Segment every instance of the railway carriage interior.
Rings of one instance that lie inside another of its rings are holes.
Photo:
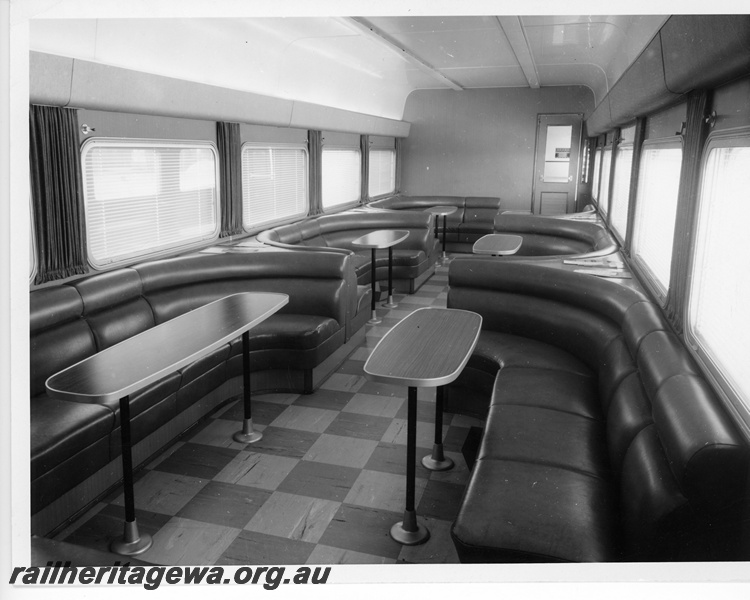
[[[29,391],[30,433],[30,514],[32,555],[42,564],[68,552],[87,565],[123,559],[157,565],[716,562],[750,560],[750,337],[748,257],[742,232],[750,216],[750,17],[746,15],[461,15],[199,18],[57,18],[53,10],[29,21]],[[252,316],[225,335],[234,318],[225,304],[244,301]]]

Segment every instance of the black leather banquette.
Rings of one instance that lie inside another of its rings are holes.
[[[410,196],[398,194],[390,197],[374,201],[368,204],[368,208],[395,210],[421,211],[434,206],[456,206],[457,210],[446,217],[446,229],[447,233],[446,250],[453,252],[470,252],[474,242],[482,236],[493,232],[493,226],[494,220],[500,208],[500,197],[458,196]],[[438,236],[442,243],[443,230],[442,228],[443,220],[441,216],[438,220]]]
[[[371,250],[354,247],[351,242],[361,236],[376,230],[387,229],[407,230],[410,234],[404,241],[393,247],[393,276],[395,289],[413,294],[433,272],[437,251],[431,227],[430,215],[423,213],[394,213],[382,211],[366,211],[362,210],[320,216],[267,230],[257,235],[257,240],[268,245],[289,249],[320,251],[338,251],[349,254],[353,252],[358,283],[363,285],[371,282]],[[378,249],[376,263],[376,281],[388,281],[388,251]]]
[[[30,293],[31,459],[31,491],[32,515],[67,493],[69,508],[80,508],[118,480],[111,473],[83,486],[78,486],[100,470],[116,471],[119,462],[109,464],[119,456],[119,411],[99,405],[53,399],[46,394],[45,381],[55,373],[95,353],[190,310],[230,294],[247,291],[281,292],[289,295],[289,304],[250,331],[252,390],[310,392],[323,375],[315,370],[345,344],[347,321],[351,319],[353,297],[356,301],[356,283],[351,256],[331,252],[303,254],[273,249],[250,254],[199,254],[150,262],[106,272],[59,285],[35,290]],[[242,344],[239,338],[130,397],[134,444],[153,434],[151,443],[134,449],[134,461],[145,460],[227,398],[242,391]]]
[[[483,330],[476,348],[461,377],[447,391],[449,410],[487,415],[478,455],[451,534],[462,562],[747,560],[750,555],[747,524],[750,458],[749,443],[682,343],[662,318],[659,307],[635,290],[588,275],[536,265],[466,258],[450,265],[448,307],[477,311],[483,318]]]
[[[605,227],[598,223],[526,214],[517,214],[505,212],[497,215],[494,221],[494,233],[504,233],[520,235],[524,238],[521,247],[513,257],[504,257],[511,260],[515,257],[544,256],[592,257],[610,255],[618,249],[617,243]]]

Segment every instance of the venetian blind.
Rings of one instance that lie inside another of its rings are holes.
[[[262,147],[245,144],[242,151],[243,227],[248,230],[259,225],[306,215],[308,211],[308,182],[307,151],[301,147],[280,148],[276,147]]]
[[[95,266],[103,266],[213,239],[218,235],[217,154],[211,145],[198,143],[185,144],[143,141],[110,141],[96,139],[84,146],[82,163],[89,260]]]

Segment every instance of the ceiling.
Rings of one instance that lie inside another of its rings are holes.
[[[664,24],[667,16],[424,16],[370,17],[149,18],[51,19],[30,19],[30,50],[34,50],[281,98],[314,103],[394,119],[401,119],[408,94],[417,89],[455,89],[581,85],[591,89],[597,105]]]

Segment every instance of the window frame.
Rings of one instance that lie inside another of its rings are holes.
[[[294,143],[271,143],[247,141],[241,145],[240,157],[242,186],[242,224],[243,230],[247,233],[258,232],[282,224],[299,221],[309,215],[311,209],[309,177],[310,169],[310,157],[308,148],[306,144]],[[304,187],[305,185],[305,209],[303,213],[288,216],[272,220],[254,224],[249,228],[244,220],[245,206],[245,198],[243,157],[245,149],[249,147],[257,149],[282,150],[302,150],[304,154],[305,164]]]
[[[219,239],[221,228],[221,201],[219,152],[215,142],[208,140],[193,140],[146,138],[93,137],[85,140],[81,145],[80,150],[83,204],[85,220],[86,246],[87,261],[93,270],[103,271],[154,258],[176,255],[187,251],[205,247]],[[214,157],[214,194],[215,226],[210,236],[199,239],[192,239],[144,252],[131,252],[116,259],[101,262],[94,259],[91,253],[90,234],[90,221],[88,217],[88,207],[86,169],[86,155],[91,149],[102,146],[118,148],[139,147],[163,147],[194,150],[199,149],[209,149]]]
[[[396,186],[397,156],[395,148],[376,148],[368,148],[368,180],[367,184],[368,196],[368,201],[372,201],[378,199],[390,196],[394,194],[396,190]],[[387,152],[393,155],[393,173],[392,190],[373,196],[370,195],[370,179],[373,173],[372,167],[371,156],[373,152]]]
[[[641,275],[641,281],[658,302],[661,307],[665,306],[671,283],[671,276],[665,288],[662,289],[661,283],[655,275],[653,270],[636,252],[637,226],[639,222],[639,212],[641,208],[642,199],[640,195],[642,191],[641,181],[644,171],[642,162],[649,148],[679,148],[684,155],[684,140],[679,136],[671,136],[666,138],[657,138],[644,141],[640,148],[639,178],[636,184],[636,194],[634,198],[635,208],[634,206],[633,220],[630,226],[632,230],[629,252],[631,260]],[[674,251],[674,230],[672,236],[672,251]],[[680,183],[678,179],[678,196]],[[676,227],[676,214],[674,226]]]
[[[610,143],[602,147],[600,173],[599,175],[600,179],[599,192],[597,200],[597,204],[600,213],[607,223],[609,222],[610,185],[614,155],[614,145],[611,141]],[[609,162],[606,169],[607,177],[605,182],[604,174],[605,156],[609,152]],[[601,202],[604,188],[606,191],[606,201],[603,203]],[[606,184],[606,189],[601,186]]]
[[[611,231],[623,246],[626,239],[631,224],[628,221],[628,217],[630,205],[630,197],[632,193],[631,184],[631,178],[634,164],[633,160],[636,154],[634,141],[619,142],[613,152],[613,162],[615,169],[614,177],[612,181],[612,193],[609,202],[608,221]],[[618,230],[613,219],[615,194],[617,189],[618,175],[622,173],[621,166],[617,160],[620,150],[629,150],[631,151],[630,169],[628,171],[627,192],[625,200],[625,231],[621,232]]]
[[[601,182],[601,164],[603,153],[603,147],[598,145],[594,149],[593,155],[592,184],[592,199],[598,208],[600,194],[599,194]]]
[[[362,198],[362,191],[361,193],[362,181],[361,173],[362,167],[362,152],[360,146],[334,145],[329,145],[323,144],[321,152],[320,170],[321,174],[321,195],[320,202],[323,213],[333,213],[352,208],[360,205]],[[357,170],[359,181],[357,196],[356,200],[346,202],[329,206],[325,206],[324,201],[325,193],[324,189],[325,183],[325,174],[324,163],[326,151],[343,151],[355,152],[359,157],[359,167]]]
[[[710,352],[704,347],[695,330],[694,310],[695,292],[694,281],[697,276],[696,272],[701,230],[701,218],[704,210],[703,199],[710,154],[715,149],[734,147],[750,147],[750,127],[740,127],[711,133],[704,144],[700,166],[700,180],[696,202],[695,215],[691,232],[694,242],[691,247],[688,270],[688,277],[684,305],[685,322],[684,333],[686,344],[691,354],[701,366],[707,378],[722,399],[742,424],[746,435],[750,435],[750,396],[745,400]]]

